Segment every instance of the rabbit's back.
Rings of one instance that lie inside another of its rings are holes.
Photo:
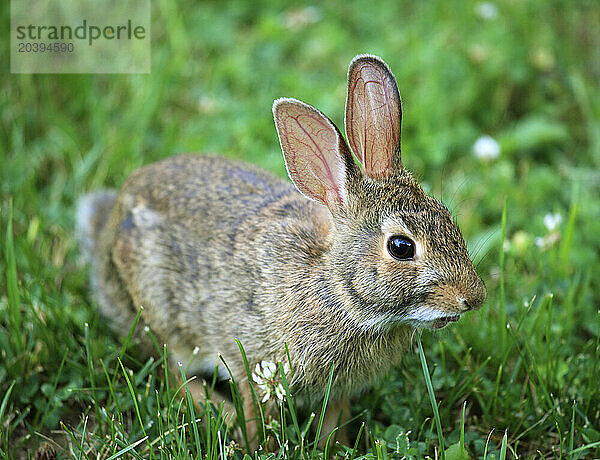
[[[130,176],[122,188],[120,201],[122,205],[147,204],[173,222],[180,222],[189,227],[198,228],[217,226],[216,231],[228,227],[235,229],[246,216],[255,214],[259,210],[264,209],[269,202],[277,199],[284,194],[297,194],[292,185],[287,182],[251,165],[217,156],[185,154],[163,160],[139,169]],[[135,203],[129,202],[133,198]]]

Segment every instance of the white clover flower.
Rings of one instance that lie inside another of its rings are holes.
[[[491,2],[481,2],[476,6],[475,11],[477,15],[481,18],[485,20],[490,20],[495,19],[498,15],[498,9],[496,5]]]
[[[545,215],[543,220],[544,224],[548,231],[553,231],[557,229],[562,222],[562,218],[561,214],[557,213],[553,214],[549,213]]]
[[[256,364],[252,377],[253,381],[255,381],[263,393],[262,403],[267,402],[273,394],[279,401],[283,401],[285,398],[285,391],[281,382],[278,367],[274,362],[264,360]],[[290,369],[289,365],[286,361],[283,365],[284,374],[288,376]]]
[[[483,135],[478,138],[473,145],[472,149],[474,153],[477,158],[483,161],[488,161],[497,158],[500,154],[501,149],[499,143],[495,139],[488,135]]]

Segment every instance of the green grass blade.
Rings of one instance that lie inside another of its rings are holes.
[[[384,440],[379,439],[375,441],[375,452],[378,460],[388,460],[389,457],[387,451],[387,447]]]
[[[264,444],[266,441],[265,437],[266,433],[265,422],[262,406],[255,391],[254,386],[252,383],[252,375],[244,348],[239,339],[235,339],[241,354],[243,361],[248,380],[248,385],[250,388],[251,395],[255,409],[258,408],[260,419],[260,423],[258,432],[259,440]]]
[[[355,458],[360,440],[362,434],[365,426],[365,422],[362,422],[358,433],[354,443],[352,451],[350,455],[350,460],[352,460]]]
[[[84,420],[84,424],[82,429],[81,442],[81,446],[84,447],[85,445],[85,437],[87,430],[88,417],[86,416]],[[80,450],[78,457],[78,460],[81,460],[83,452],[83,450]]]
[[[9,387],[4,396],[2,402],[0,406],[0,420],[4,420],[4,414],[6,410],[10,396],[14,386],[16,383],[16,381],[13,381],[13,382]],[[0,429],[3,429],[4,424],[0,424]]]
[[[106,459],[107,460],[113,460],[117,458],[121,457],[128,452],[129,452],[140,444],[148,439],[148,435],[129,445]]]
[[[230,390],[235,411],[236,411],[236,416],[240,422],[239,423],[240,428],[242,432],[242,436],[244,444],[249,452],[250,450],[250,446],[248,438],[247,429],[245,421],[245,413],[243,405],[243,401],[239,391],[239,388],[234,380],[230,378]]]
[[[541,397],[546,403],[549,410],[554,414],[556,422],[563,421],[559,414],[557,414],[556,404],[551,395],[551,393],[548,389],[545,381],[540,374],[540,372],[535,355],[532,351],[527,341],[523,341],[522,347],[519,345],[518,338],[515,333],[511,328],[508,328],[509,331],[518,351],[522,358],[530,363],[535,379],[531,379],[533,383],[537,383],[542,388],[539,391]]]
[[[325,445],[323,459],[328,459],[330,455],[329,449],[332,440],[339,429],[339,427],[335,427],[329,435],[328,437]]]
[[[555,385],[556,381],[556,375],[555,366],[556,360],[552,350],[552,339],[551,335],[552,331],[553,294],[548,294],[546,303],[547,319],[545,327],[545,353],[546,371],[544,377],[547,386]]]
[[[135,317],[134,321],[129,330],[126,338],[122,345],[119,355],[119,357],[124,356],[126,351],[128,348],[136,328],[140,320],[142,312],[144,310],[143,306],[140,306]]]
[[[278,367],[280,375],[282,385],[284,389],[286,397],[286,400],[292,420],[295,432],[296,432],[299,441],[302,442],[302,434],[298,422],[297,418],[295,405],[293,401],[292,397],[282,363],[278,363]]]
[[[465,435],[465,418],[466,404],[466,400],[463,404],[461,413],[460,434],[459,444],[460,446],[460,451],[463,459],[466,455],[465,443],[464,441]]]
[[[222,361],[228,372],[230,376],[230,389],[234,406],[239,423],[240,428],[242,432],[243,441],[246,447],[247,451],[251,451],[247,433],[247,428],[245,422],[246,418],[244,407],[244,402],[242,397],[240,393],[239,387],[236,382],[230,369],[223,356],[219,354],[219,359]]]
[[[333,380],[334,371],[335,363],[332,363],[331,368],[329,375],[328,382],[325,394],[323,401],[316,432],[314,445],[312,453],[311,458],[316,458],[316,452],[321,432],[327,405]]]
[[[146,439],[148,436],[145,429],[140,410],[137,399],[137,396],[134,388],[126,370],[120,358],[121,357],[117,357],[118,362],[121,368],[123,374],[125,378],[130,394],[132,398],[136,415],[142,431]],[[149,445],[150,449],[151,458],[154,458],[154,452],[151,445]]]
[[[600,441],[596,441],[598,442],[593,442],[577,448],[568,453],[571,454],[569,455],[579,454],[589,449],[600,446]]]
[[[13,236],[13,207],[11,198],[8,208],[8,221],[6,231],[5,247],[6,277],[6,286],[10,316],[10,330],[13,345],[18,356],[23,350],[23,338],[22,317],[18,284],[14,243]],[[20,359],[16,365],[19,366]]]
[[[4,415],[6,411],[11,393],[17,381],[13,381],[6,392],[0,405],[0,438],[4,443],[7,449],[8,447],[8,426],[3,421],[5,420]]]
[[[74,444],[79,451],[80,454],[84,456],[88,460],[90,460],[84,448],[80,442],[77,439],[73,432],[72,432],[61,420],[60,425],[63,431],[67,433],[67,434]]]
[[[420,361],[421,359],[422,368],[425,379],[430,401],[434,415],[434,417],[438,438],[440,457],[443,460],[445,459],[444,439],[439,412],[431,379],[421,341],[420,334],[416,335]]]
[[[130,328],[127,337],[123,343],[120,351],[118,355],[117,354],[117,358],[120,362],[120,357],[125,356],[126,351],[132,338],[136,328],[141,316],[143,309],[141,306],[137,313],[133,323]],[[119,373],[119,369],[117,365],[112,380],[112,385],[115,385],[116,379]]]
[[[578,212],[577,192],[573,192],[574,198],[569,210],[568,220],[563,234],[561,240],[559,251],[560,266],[563,273],[566,273],[569,265],[569,259],[572,252],[573,241],[575,234]]]
[[[111,401],[115,404],[117,414],[121,414],[121,410],[119,406],[119,402],[116,396],[115,392],[115,388],[112,382],[107,368],[103,360],[99,360],[102,367],[109,390],[110,399],[108,401],[109,405]]]
[[[503,366],[504,365],[500,364],[497,371],[495,380],[494,389],[492,396],[491,410],[492,414],[495,414],[497,410],[498,395],[499,395],[501,381],[502,377],[503,370]]]
[[[492,429],[489,433],[486,439],[484,450],[483,460],[485,460],[487,459],[487,455],[489,443],[492,435],[494,431],[494,429]]]
[[[505,353],[507,344],[507,337],[506,326],[507,322],[506,309],[505,275],[505,245],[507,216],[507,201],[505,198],[501,220],[501,233],[499,259],[499,274],[500,296],[499,328],[501,336],[501,349],[503,353]]]
[[[93,358],[91,350],[89,327],[87,321],[84,325],[85,345],[86,355],[87,359],[87,363],[88,377],[90,382],[92,398],[97,420],[100,420],[100,410],[97,397],[96,388],[95,375],[93,363]]]
[[[164,372],[165,388],[167,389],[167,393],[170,387],[169,380],[169,368],[167,354],[167,344],[163,344],[161,356]]]
[[[194,402],[188,386],[184,368],[183,367],[182,363],[178,363],[180,370],[183,382],[185,382],[185,390],[187,402],[189,418],[192,426],[192,429],[196,446],[196,458],[202,458],[202,455],[200,439],[194,407]]]
[[[505,433],[503,437],[500,451],[499,458],[500,460],[504,460],[506,459],[507,449],[507,431],[505,431]]]
[[[575,427],[575,421],[576,405],[576,401],[573,401],[572,415],[571,420],[571,426],[569,440],[569,458],[572,458],[572,454],[574,445]]]

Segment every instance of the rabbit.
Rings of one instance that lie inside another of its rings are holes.
[[[348,398],[360,393],[401,361],[417,328],[438,329],[458,320],[465,312],[479,308],[486,298],[486,288],[471,261],[462,235],[445,205],[426,194],[400,160],[401,101],[394,75],[381,58],[373,55],[357,55],[349,65],[345,119],[346,141],[334,123],[317,109],[298,100],[284,97],[273,102],[273,115],[290,183],[251,165],[217,156],[179,155],[141,168],[132,174],[118,193],[109,189],[89,194],[79,202],[78,222],[84,249],[91,263],[92,290],[102,312],[117,331],[126,332],[143,305],[142,321],[167,345],[172,362],[184,362],[190,375],[207,376],[217,368],[222,378],[232,377],[240,385],[248,419],[256,418],[248,376],[235,338],[242,343],[251,369],[263,361],[290,363],[290,391],[316,399],[324,397],[332,364],[334,369],[330,392],[331,410],[326,411],[326,426],[333,428],[341,410],[348,416]],[[222,355],[232,374],[218,364]]]

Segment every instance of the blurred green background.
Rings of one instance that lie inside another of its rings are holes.
[[[7,455],[37,443],[35,433],[59,429],[59,419],[75,425],[92,403],[83,323],[89,323],[93,350],[92,374],[103,375],[98,359],[113,360],[119,345],[98,316],[87,292],[87,275],[78,258],[73,228],[74,206],[79,195],[99,187],[119,187],[130,172],[144,164],[181,152],[215,152],[252,162],[283,176],[285,170],[271,115],[272,100],[283,96],[296,97],[320,109],[342,128],[348,62],[358,53],[381,55],[395,73],[403,102],[403,163],[420,179],[428,192],[442,199],[456,216],[490,294],[483,309],[439,334],[422,334],[448,443],[456,442],[462,404],[466,402],[467,446],[479,458],[492,428],[488,452],[498,451],[505,429],[512,455],[553,457],[570,452],[573,457],[600,454],[600,378],[598,340],[600,323],[600,10],[598,1],[534,0],[472,1],[327,1],[322,3],[156,0],[152,2],[152,72],[145,75],[10,75],[8,33],[2,33],[0,100],[0,252],[0,345],[0,402],[13,381],[15,386],[4,407],[2,450]],[[363,398],[355,411],[375,436],[387,441],[392,451],[400,433],[411,431],[410,440],[421,455],[434,453],[435,432],[418,357],[410,353],[404,365]],[[0,8],[6,32],[10,16],[7,1]],[[506,226],[501,225],[506,205]]]

